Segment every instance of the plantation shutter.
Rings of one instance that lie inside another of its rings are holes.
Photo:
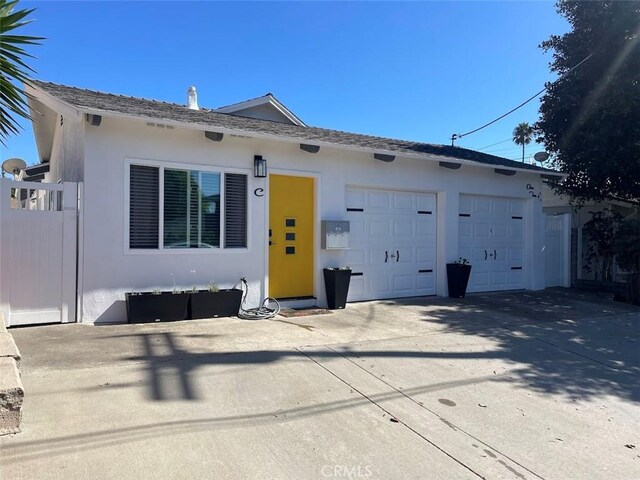
[[[225,194],[224,198],[225,208],[224,234],[225,240],[225,248],[247,248],[247,176],[243,174],[233,174],[227,173],[224,180],[225,186]]]
[[[137,165],[130,165],[130,193],[129,248],[134,249],[157,249],[159,245],[159,168]]]

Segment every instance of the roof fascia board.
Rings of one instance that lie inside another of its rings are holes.
[[[87,113],[131,120],[141,120],[147,122],[156,122],[160,120],[163,124],[192,130],[207,131],[214,131],[226,134],[240,135],[268,140],[285,142],[294,144],[307,143],[323,147],[368,154],[381,153],[398,157],[437,162],[447,159],[469,166],[481,168],[507,168],[514,171],[532,175],[551,174],[565,177],[568,175],[557,172],[550,172],[525,169],[515,167],[481,163],[449,156],[429,154],[415,154],[411,153],[346,145],[307,138],[302,138],[274,135],[238,129],[233,129],[201,123],[188,123],[154,117],[137,116],[105,110],[79,107],[82,113]]]
[[[77,119],[81,119],[83,109],[74,106],[54,96],[35,86],[25,84],[25,90],[27,97],[31,96],[55,112],[63,115],[75,117]]]

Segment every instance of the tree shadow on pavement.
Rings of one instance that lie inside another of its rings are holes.
[[[518,365],[503,381],[517,382],[524,388],[551,394],[563,394],[573,399],[583,399],[595,396],[610,395],[640,403],[640,309],[635,306],[614,302],[604,295],[568,289],[548,289],[541,292],[510,292],[468,295],[465,299],[436,299],[432,302],[404,300],[402,304],[422,307],[423,320],[443,327],[443,333],[455,333],[491,339],[497,346],[496,355]]]

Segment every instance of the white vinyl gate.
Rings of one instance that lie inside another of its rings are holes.
[[[561,286],[566,287],[570,287],[570,258],[571,218],[570,214],[565,214],[561,215],[545,215],[545,245],[544,249],[545,269],[545,287]]]
[[[54,184],[23,182],[0,179],[0,313],[4,318],[5,325],[9,326],[61,322],[74,322],[76,318],[76,265],[78,192],[76,183]]]

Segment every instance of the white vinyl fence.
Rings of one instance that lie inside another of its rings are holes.
[[[571,260],[570,256],[571,248],[571,218],[570,214],[564,214],[560,215],[545,215],[545,245],[544,249],[545,267],[545,283],[546,287],[553,287],[557,286],[570,287],[570,276]]]
[[[78,191],[76,183],[54,184],[15,181],[7,179],[0,179],[0,311],[7,326],[76,321],[76,275]]]

